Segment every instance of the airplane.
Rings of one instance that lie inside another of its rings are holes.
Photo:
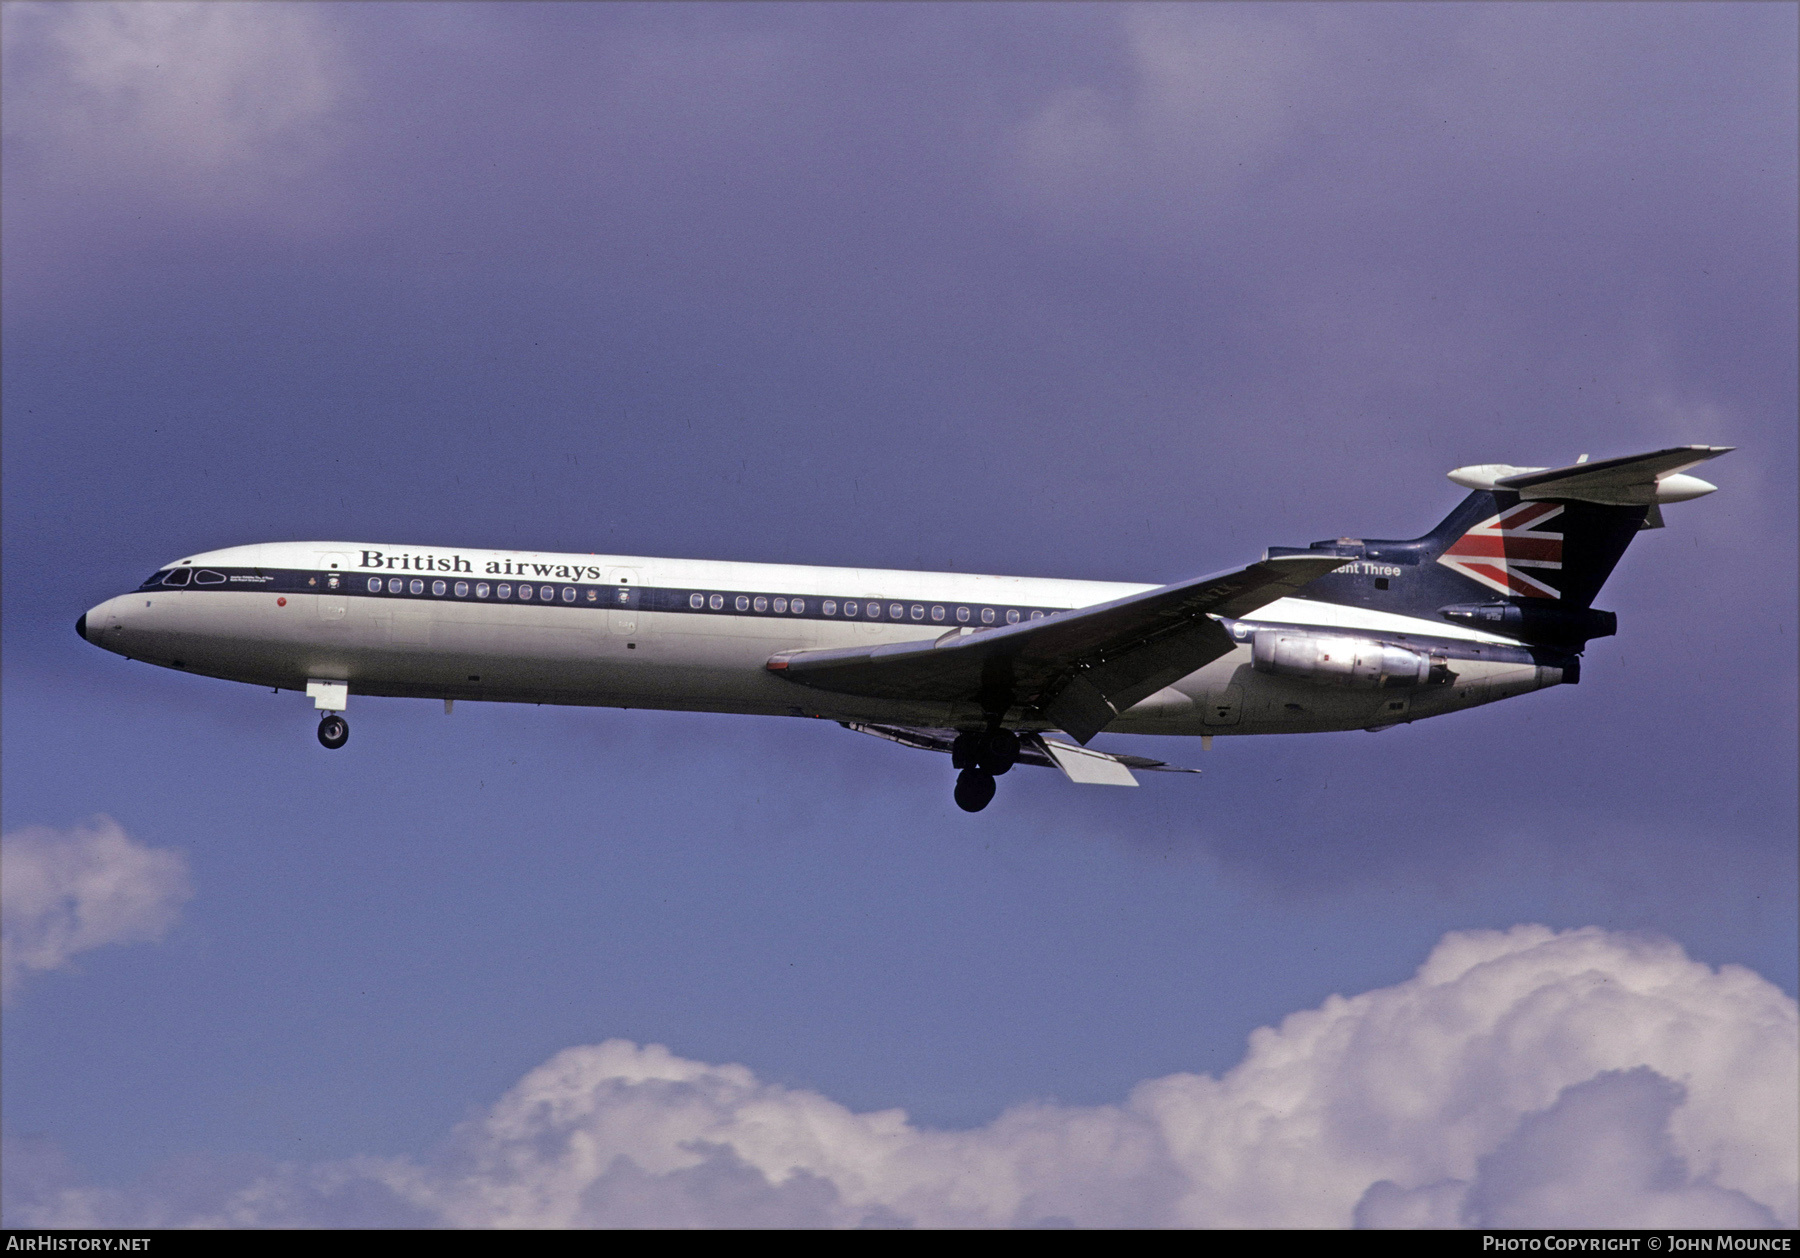
[[[1387,729],[1578,680],[1586,642],[1616,633],[1617,616],[1591,604],[1637,531],[1662,527],[1662,507],[1716,490],[1686,471],[1733,448],[1693,445],[1553,468],[1484,463],[1448,473],[1469,495],[1433,530],[1410,541],[1337,537],[1302,547],[1271,546],[1256,563],[1168,585],[343,542],[275,542],[207,551],[161,566],[135,590],[92,607],[75,624],[83,640],[136,661],[310,696],[324,748],[345,746],[349,694],[469,700],[811,717],[952,758],[957,806],[978,813],[994,798],[997,778],[1019,764],[1058,768],[1075,783],[1138,785],[1133,771],[1196,772],[1088,745],[1098,733],[1214,736]]]

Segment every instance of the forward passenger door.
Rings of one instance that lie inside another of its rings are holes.
[[[609,588],[605,593],[610,633],[617,636],[636,636],[639,630],[639,614],[642,596],[639,587],[639,570],[635,568],[614,568],[608,573]]]
[[[345,591],[345,582],[352,579],[348,571],[347,556],[336,552],[322,552],[315,555],[314,567],[318,571],[319,593],[314,601],[318,620],[322,622],[327,636],[337,636],[344,626],[348,606]]]

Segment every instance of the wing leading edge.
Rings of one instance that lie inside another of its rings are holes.
[[[1161,587],[1104,604],[1059,613],[1040,621],[974,631],[954,630],[936,638],[860,648],[782,652],[770,658],[766,667],[797,684],[862,697],[975,704],[996,719],[1015,707],[1023,707],[1085,744],[1128,707],[1231,650],[1234,643],[1213,617],[1238,618],[1299,589],[1311,580],[1354,560],[1333,556],[1294,555],[1271,558],[1238,569]]]

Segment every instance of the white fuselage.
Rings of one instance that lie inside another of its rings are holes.
[[[194,556],[171,567],[194,572],[185,586],[151,585],[99,604],[83,618],[85,638],[120,655],[186,671],[282,689],[339,681],[356,694],[826,717],[833,720],[944,727],[981,720],[979,711],[942,703],[906,703],[831,693],[792,682],[765,667],[776,652],[909,641],[1097,604],[1153,588],[1149,585],[1000,576],[338,543],[281,543],[231,548]],[[1560,673],[1521,660],[1514,640],[1458,625],[1289,597],[1226,625],[1240,646],[1125,712],[1108,731],[1165,734],[1250,734],[1382,727],[1555,685]],[[1248,639],[1255,626],[1304,626],[1455,651],[1455,683],[1408,691],[1342,689],[1254,671]]]

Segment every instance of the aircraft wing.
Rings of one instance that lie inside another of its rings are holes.
[[[969,702],[997,712],[1019,705],[1032,708],[1083,745],[1128,707],[1233,649],[1231,639],[1213,617],[1241,617],[1354,560],[1333,556],[1293,555],[1267,559],[1239,569],[1169,585],[1096,606],[1057,613],[1045,619],[989,629],[951,631],[936,638],[861,648],[789,651],[772,656],[766,667],[794,682],[832,692],[895,700]]]

